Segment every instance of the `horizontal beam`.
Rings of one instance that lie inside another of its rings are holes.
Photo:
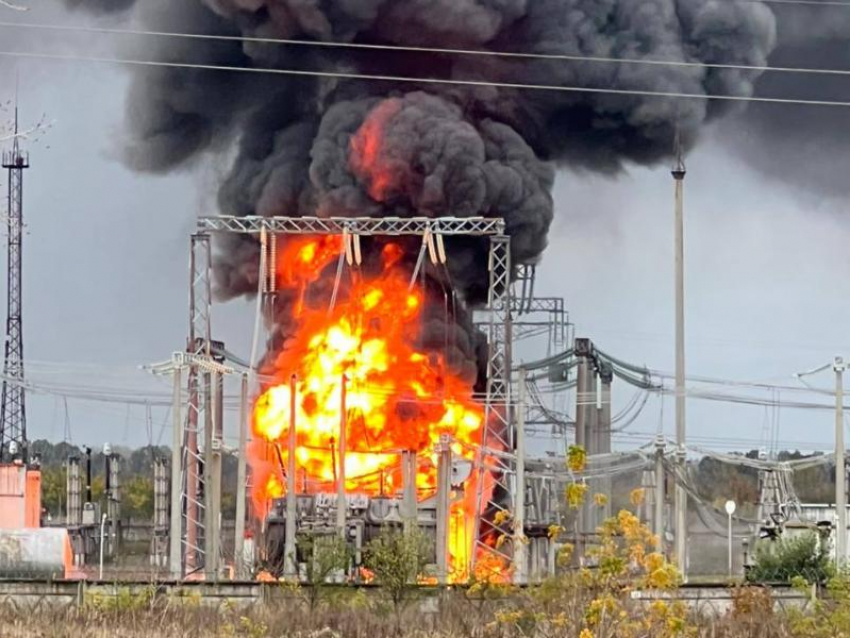
[[[215,216],[198,218],[198,227],[199,231],[251,234],[259,234],[262,230],[276,234],[319,235],[349,234],[365,236],[378,235],[408,235],[421,236],[427,234],[450,236],[456,235],[481,236],[505,235],[505,221],[500,218],[471,217],[467,218],[445,217],[429,218],[417,217],[409,218],[387,217],[380,218],[360,217],[334,217],[328,218],[306,217]]]

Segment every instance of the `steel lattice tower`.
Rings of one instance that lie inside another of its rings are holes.
[[[12,150],[3,154],[2,167],[8,170],[8,235],[7,248],[8,266],[7,297],[7,316],[4,365],[3,369],[2,402],[0,406],[0,461],[11,461],[10,444],[15,443],[20,454],[26,459],[26,419],[24,382],[24,364],[22,324],[22,245],[23,223],[23,171],[29,167],[28,155],[21,151],[18,138],[18,117],[16,108],[15,121],[15,133]]]

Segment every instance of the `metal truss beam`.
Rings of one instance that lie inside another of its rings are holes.
[[[333,217],[329,218],[303,217],[216,216],[198,218],[198,230],[204,232],[228,232],[248,234],[259,234],[264,230],[269,233],[288,234],[327,235],[345,233],[364,236],[377,235],[397,236],[402,235],[423,235],[428,234],[450,236],[492,236],[504,234],[505,224],[503,219],[477,217],[461,218],[449,217],[427,218],[422,217],[406,218]]]

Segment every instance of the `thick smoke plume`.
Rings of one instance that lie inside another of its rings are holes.
[[[792,183],[819,195],[845,196],[850,194],[850,183],[847,179],[844,156],[850,140],[850,109],[844,107],[785,105],[759,103],[753,105],[727,129],[729,144],[747,160],[748,164],[785,183]],[[805,4],[776,6],[778,44],[769,57],[770,66],[825,69],[850,69],[850,49],[847,45],[847,35],[850,30],[850,12],[843,6]],[[770,72],[761,76],[755,85],[758,96],[850,102],[850,78],[844,76]]]
[[[631,95],[501,88],[155,68],[136,70],[128,104],[129,143],[124,158],[137,170],[162,173],[190,165],[206,153],[222,153],[235,146],[232,168],[218,193],[221,213],[239,215],[491,216],[505,218],[516,263],[533,263],[543,254],[553,213],[551,189],[557,165],[614,173],[631,163],[651,164],[670,157],[677,129],[686,145],[694,144],[701,126],[727,112],[729,103]],[[136,14],[148,28],[166,31],[303,40],[460,48],[526,53],[648,59],[720,64],[765,65],[775,41],[774,14],[761,3],[706,0],[246,0],[151,0],[136,5]],[[656,91],[745,96],[752,94],[757,72],[690,66],[659,66],[295,46],[256,42],[162,39],[156,56],[159,60],[256,68],[332,70],[366,74]],[[486,286],[486,243],[468,240],[453,243],[448,275],[432,283],[436,290],[451,289],[455,320],[462,315],[455,304],[480,302]],[[257,291],[256,241],[232,236],[222,244],[217,269],[219,291],[225,298]],[[476,346],[474,337],[460,336],[456,341],[469,359]],[[277,324],[282,331],[289,319],[282,315]]]

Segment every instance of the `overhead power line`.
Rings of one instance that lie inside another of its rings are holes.
[[[770,72],[850,76],[850,70],[801,67],[779,67],[775,66],[713,63],[691,61],[552,53],[537,53],[479,49],[471,49],[350,42],[307,40],[246,36],[236,36],[168,31],[143,30],[20,22],[10,21],[0,21],[0,27],[63,32],[71,32],[211,41],[251,43],[324,49],[380,51],[398,53],[427,53],[473,57],[488,57],[532,61],[561,61],[693,68],[741,70],[759,72]]]
[[[769,97],[640,90],[560,85],[550,85],[436,78],[370,74],[339,71],[322,71],[299,69],[263,68],[223,65],[200,64],[92,56],[15,51],[0,51],[0,57],[40,59],[154,67],[236,72],[302,77],[316,77],[435,85],[472,86],[527,90],[651,97],[765,103],[812,106],[850,107],[850,101],[813,100]]]

